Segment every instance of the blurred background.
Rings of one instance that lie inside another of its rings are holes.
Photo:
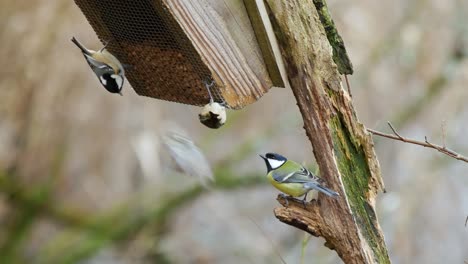
[[[302,121],[292,93],[284,89],[273,89],[256,103],[239,111],[229,112],[228,124],[219,130],[211,130],[200,124],[197,117],[199,108],[137,96],[127,82],[123,97],[106,93],[69,39],[74,35],[92,49],[101,47],[92,29],[73,1],[53,0],[45,1],[5,0],[0,3],[0,34],[2,41],[0,52],[0,263],[282,263],[278,253],[289,263],[300,263],[304,233],[279,222],[273,215],[277,192],[264,178],[265,166],[257,154],[274,151],[315,168],[312,150],[302,128]],[[442,143],[468,156],[468,59],[468,2],[463,0],[357,1],[329,0],[329,6],[354,64],[355,74],[350,79],[355,107],[361,121],[368,127],[389,132],[385,121],[390,120],[402,135],[423,140],[425,135],[434,143]],[[374,138],[387,192],[378,196],[379,218],[393,263],[462,263],[468,260],[468,228],[464,225],[468,210],[468,165],[431,150],[382,138]],[[214,172],[215,182],[207,188],[201,188],[198,179],[180,173],[160,140],[168,127],[175,127],[189,135],[205,154]],[[341,263],[335,252],[325,248],[321,238],[312,238],[303,250],[308,263]]]

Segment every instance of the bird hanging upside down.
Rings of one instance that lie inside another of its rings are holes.
[[[216,102],[215,103],[210,90],[210,87],[214,85],[214,80],[211,84],[205,83],[207,89],[210,97],[210,102],[204,106],[202,110],[199,115],[199,119],[201,123],[210,128],[216,129],[224,125],[226,121],[227,117],[226,112],[226,108],[220,103]]]
[[[111,93],[117,93],[122,95],[121,91],[124,83],[124,76],[125,74],[124,67],[116,57],[106,50],[107,43],[104,47],[97,51],[91,50],[86,48],[74,37],[70,40],[80,49],[88,64],[92,70],[98,78],[99,82],[103,85],[106,90]]]

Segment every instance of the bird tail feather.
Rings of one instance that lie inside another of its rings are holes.
[[[80,49],[83,53],[89,55],[93,55],[89,52],[90,51],[86,49],[75,37],[72,37],[71,41],[79,48],[80,48]]]
[[[305,183],[304,186],[305,188],[310,189],[314,189],[319,191],[331,197],[334,197],[339,196],[339,193],[336,192],[321,185],[317,183]]]

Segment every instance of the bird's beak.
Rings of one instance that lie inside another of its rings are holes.
[[[117,93],[121,96],[123,96],[122,92]]]
[[[259,154],[259,155],[262,159],[266,160],[266,159],[263,155]]]

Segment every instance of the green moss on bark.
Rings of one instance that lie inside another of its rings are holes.
[[[366,194],[369,188],[369,182],[371,179],[371,174],[364,151],[352,143],[356,141],[345,126],[341,116],[337,115],[330,120],[330,125],[333,135],[334,154],[336,155],[338,166],[345,189],[347,198],[356,221],[359,226],[362,233],[377,258],[378,263],[390,263],[387,250],[380,241],[379,230],[375,212],[372,207],[367,201]]]
[[[333,59],[338,67],[338,71],[342,74],[353,74],[353,67],[346,50],[343,39],[339,34],[334,22],[329,11],[325,0],[312,0],[317,10],[322,24],[325,30],[327,38],[329,42],[333,49]]]

